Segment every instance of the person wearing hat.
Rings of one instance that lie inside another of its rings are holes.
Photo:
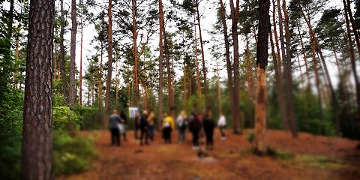
[[[150,144],[148,142],[148,120],[147,122],[148,112],[145,110],[144,110],[140,119],[140,128],[141,132],[140,139],[140,145],[141,145],[145,144],[143,142],[145,139],[145,143],[146,145]]]

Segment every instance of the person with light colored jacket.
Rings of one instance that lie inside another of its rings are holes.
[[[226,138],[224,131],[224,129],[226,125],[226,119],[225,115],[221,112],[220,114],[220,118],[219,118],[217,126],[219,127],[221,135],[221,140],[225,140]]]
[[[184,111],[182,111],[177,118],[176,121],[177,128],[179,133],[179,137],[178,142],[184,142],[185,140],[186,127],[187,125],[186,112]]]

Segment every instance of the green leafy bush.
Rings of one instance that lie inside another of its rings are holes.
[[[96,130],[101,129],[103,128],[102,115],[102,111],[99,111],[97,108],[84,106],[78,106],[74,108],[74,112],[80,116],[81,122],[80,126],[81,130]]]
[[[53,107],[53,130],[57,132],[58,133],[66,133],[73,134],[76,132],[75,131],[79,130],[80,126],[80,118],[74,111],[70,110],[70,107],[64,106],[55,106],[57,107]]]
[[[89,138],[81,137],[80,136],[72,137],[66,134],[60,135],[55,135],[53,139],[54,159],[54,165],[55,175],[67,175],[84,171],[90,168],[92,163],[91,162],[96,155],[96,154],[93,148],[93,139]]]
[[[19,179],[20,172],[21,152],[21,146],[22,124],[24,95],[22,91],[14,89],[10,89],[4,93],[5,97],[0,97],[4,100],[0,104],[0,167],[0,175],[1,179]]]

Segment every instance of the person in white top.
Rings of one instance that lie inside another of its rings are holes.
[[[223,128],[224,129],[226,125],[226,118],[223,113],[222,111],[220,114],[220,117],[218,121],[218,124],[217,124],[220,129],[221,135],[221,139],[223,140],[227,139],[226,138]]]

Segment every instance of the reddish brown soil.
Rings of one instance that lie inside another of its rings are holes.
[[[197,155],[198,151],[191,149],[191,136],[188,132],[186,142],[179,144],[176,141],[178,136],[176,131],[172,133],[173,140],[173,144],[164,144],[161,138],[161,134],[157,131],[154,142],[149,145],[140,146],[138,141],[134,139],[133,131],[127,131],[128,141],[122,141],[121,147],[114,147],[110,146],[110,133],[106,131],[80,132],[84,136],[91,135],[97,138],[95,144],[98,153],[98,157],[94,162],[93,167],[89,171],[67,177],[63,177],[59,179],[100,180],[125,179],[154,179],[158,180],[167,179],[195,179],[199,180],[216,179],[328,179],[360,179],[360,151],[355,148],[360,142],[345,139],[317,136],[306,133],[299,133],[298,139],[293,139],[289,132],[271,130],[267,131],[267,144],[278,151],[291,153],[293,157],[278,158],[269,156],[258,156],[250,153],[251,145],[246,139],[251,130],[247,130],[241,135],[233,135],[229,129],[227,132],[227,139],[223,141],[220,138],[219,131],[215,130],[215,143],[214,150],[205,151],[209,156],[201,159]]]

